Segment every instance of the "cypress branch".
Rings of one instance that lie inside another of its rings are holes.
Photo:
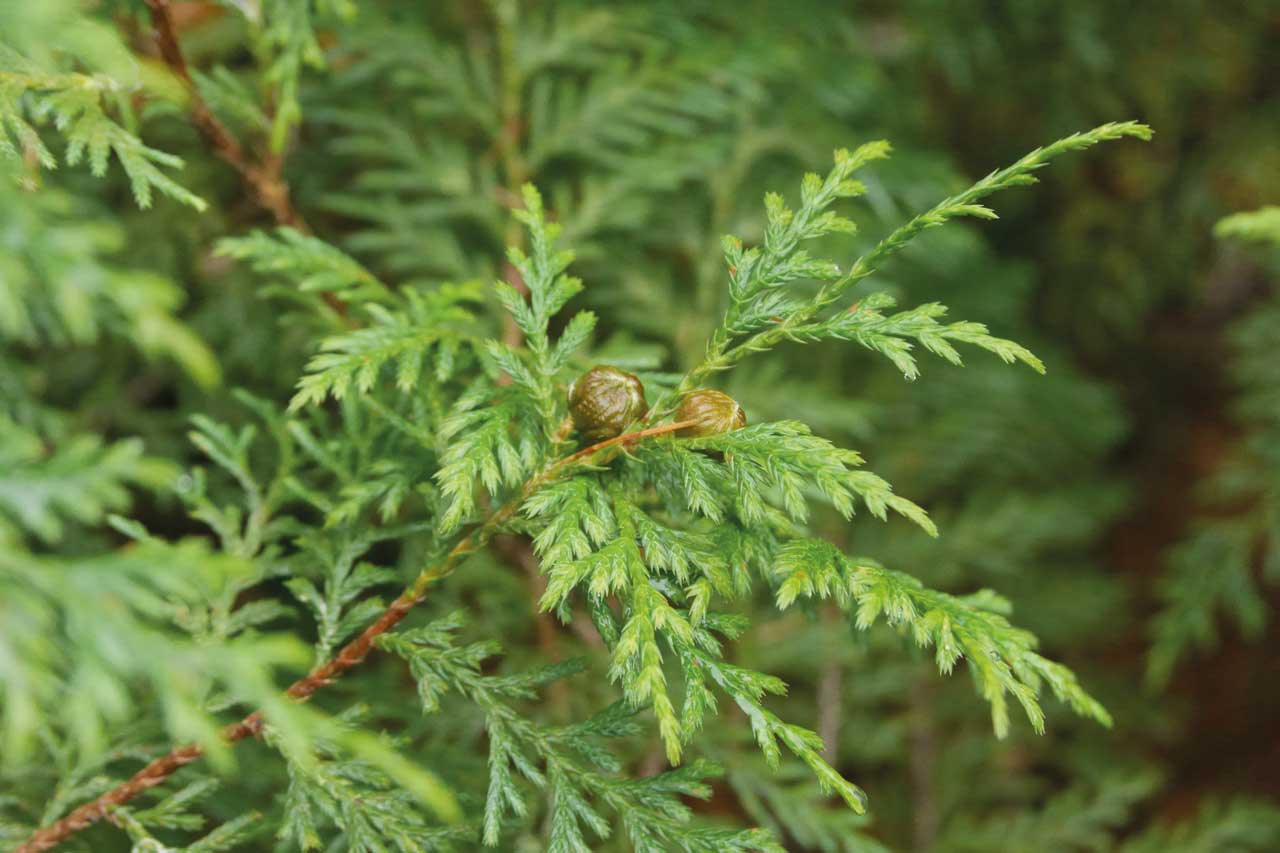
[[[538,489],[580,464],[586,464],[599,452],[669,433],[688,424],[678,422],[607,439],[557,460],[525,484],[518,497],[498,509],[473,531],[459,539],[442,562],[423,570],[405,590],[356,638],[347,644],[334,656],[291,685],[284,693],[291,699],[304,701],[365,660],[377,638],[398,625],[412,609],[424,600],[430,587],[456,570],[466,558],[482,548]],[[88,803],[83,804],[51,825],[36,830],[29,839],[16,849],[14,853],[36,853],[56,847],[68,838],[107,817],[113,808],[123,805],[151,788],[161,784],[183,767],[200,759],[205,751],[197,745],[183,745],[152,761],[126,781]],[[260,712],[255,712],[221,730],[221,739],[230,744],[261,733],[264,721]]]

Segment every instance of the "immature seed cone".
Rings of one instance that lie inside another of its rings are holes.
[[[701,389],[690,392],[683,397],[675,416],[676,421],[695,421],[692,425],[677,431],[677,435],[684,437],[700,437],[720,434],[745,427],[747,423],[745,413],[737,401],[728,395],[716,390]]]
[[[598,365],[579,377],[570,387],[568,397],[570,415],[576,429],[588,440],[601,441],[620,435],[626,426],[644,415],[648,410],[643,384],[638,377],[612,366]]]

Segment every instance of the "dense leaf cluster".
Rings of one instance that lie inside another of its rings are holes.
[[[889,97],[871,62],[832,71],[850,53],[843,27],[788,30],[791,41],[723,9],[515,2],[423,9],[328,0],[228,3],[201,26],[163,0],[98,9],[59,0],[0,12],[0,843],[43,837],[85,849],[415,851],[491,849],[706,851],[879,850],[915,818],[920,849],[1164,849],[1169,845],[1265,849],[1280,829],[1274,810],[1239,800],[1176,826],[1128,832],[1160,782],[1127,758],[1105,775],[1085,752],[1048,755],[1029,735],[1127,719],[1123,692],[1053,659],[1115,611],[1118,591],[1079,570],[1082,547],[1113,518],[1123,495],[1095,471],[1125,429],[1110,394],[1017,342],[1024,274],[998,262],[964,220],[994,220],[988,196],[1032,183],[1051,158],[1151,131],[1131,121],[1066,136],[966,186],[937,156],[879,141],[836,150],[826,174],[806,172],[794,197],[758,193],[825,158],[790,125],[797,109],[822,141],[872,126],[847,80]],[[1150,666],[1160,681],[1190,644],[1215,637],[1213,611],[1224,604],[1248,627],[1263,618],[1252,562],[1275,536],[1275,390],[1270,307],[1239,326],[1240,419],[1251,435],[1220,496],[1250,511],[1210,523],[1174,555]],[[575,426],[568,389],[600,363],[636,374],[648,400],[605,436]],[[686,402],[723,387],[730,416],[690,424]],[[1274,209],[1223,223],[1223,233],[1262,239],[1275,232]],[[85,162],[99,183],[57,169]],[[966,346],[998,357],[962,366]],[[249,199],[277,220],[264,228]]]

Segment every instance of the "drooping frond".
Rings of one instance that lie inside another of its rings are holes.
[[[815,540],[794,540],[779,550],[774,567],[777,605],[783,609],[799,598],[829,598],[853,616],[859,629],[869,629],[880,617],[909,633],[919,646],[933,646],[938,669],[946,675],[963,658],[974,669],[976,688],[991,705],[993,724],[998,737],[1007,735],[1009,727],[1006,693],[1019,702],[1036,732],[1043,731],[1044,715],[1037,697],[1044,686],[1078,713],[1110,726],[1111,717],[1099,703],[1083,691],[1071,670],[1038,654],[1035,636],[1008,623],[1009,604],[988,590],[960,598],[925,588],[915,577],[881,567],[873,561],[848,558],[831,544]]]
[[[67,143],[62,160],[71,167],[86,162],[94,176],[105,176],[110,158],[114,156],[127,175],[134,199],[140,207],[149,208],[156,192],[202,211],[207,203],[173,179],[168,170],[180,169],[184,163],[178,156],[147,146],[130,128],[135,119],[128,111],[128,96],[142,89],[135,69],[132,80],[102,72],[87,73],[62,69],[50,56],[47,63],[39,63],[20,52],[21,46],[0,41],[0,155],[18,158],[29,155],[45,169],[57,168],[58,158],[45,144],[37,128],[49,121]],[[83,37],[88,24],[73,13],[72,20],[60,22],[62,27]],[[123,49],[109,29],[96,34],[108,52]],[[125,115],[117,117],[113,112],[125,111]]]

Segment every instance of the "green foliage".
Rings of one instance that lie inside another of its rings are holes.
[[[783,608],[803,593],[835,596],[867,629],[879,614],[911,628],[918,643],[934,643],[943,672],[967,655],[1001,736],[1008,728],[1004,694],[1013,693],[1038,731],[1044,726],[1036,695],[1043,681],[1079,713],[1110,721],[1068,670],[1034,653],[1034,638],[989,610],[1002,606],[988,596],[964,600],[923,589],[915,579],[847,561],[828,545],[801,537],[811,497],[821,498],[848,519],[858,500],[881,520],[890,507],[937,535],[924,510],[893,493],[884,479],[856,469],[862,457],[812,435],[803,424],[780,420],[702,438],[654,440],[615,465],[573,474],[580,453],[552,463],[565,406],[562,374],[590,333],[594,317],[579,313],[552,346],[548,331],[552,318],[582,286],[563,273],[573,256],[555,247],[559,228],[547,223],[539,194],[527,186],[521,218],[530,230],[529,255],[514,248],[509,257],[530,295],[499,281],[498,296],[522,334],[523,348],[492,341],[483,349],[491,372],[458,395],[452,414],[439,423],[440,536],[447,536],[477,513],[476,485],[507,506],[484,523],[487,531],[521,506],[519,529],[533,537],[549,581],[540,606],[569,619],[571,596],[581,587],[602,640],[611,649],[609,673],[632,709],[652,708],[668,760],[675,764],[717,708],[713,687],[744,712],[768,765],[778,767],[784,746],[856,812],[866,809],[866,795],[824,760],[818,734],[781,718],[763,702],[787,689],[779,678],[725,661],[723,644],[744,632],[747,622],[712,609],[717,601],[741,597],[752,573],[786,576],[777,596]],[[747,845],[728,834],[678,831],[688,814],[654,796],[703,793],[698,762],[648,785],[598,776],[559,748],[562,738],[532,728],[497,698],[528,698],[528,686],[561,672],[491,687],[477,670],[490,645],[460,650],[463,668],[441,671],[434,661],[452,624],[379,640],[409,658],[428,710],[438,709],[441,681],[486,710],[491,772],[484,824],[485,843],[499,843],[504,818],[527,810],[514,787],[510,768],[550,791],[552,849],[586,850],[584,828],[605,837],[610,825],[587,802],[593,796],[617,813],[637,849],[669,849],[678,837],[687,849],[728,849]],[[368,317],[369,325],[324,340],[290,408],[373,393],[384,364],[395,362],[395,387],[401,395],[415,391],[427,350],[445,334],[456,351],[473,316],[458,306],[458,288],[392,294],[354,262],[313,239],[284,230],[279,241],[260,235],[224,244],[224,251],[265,271],[298,277],[301,288],[339,293]],[[816,319],[871,262],[859,259],[843,279],[828,262],[811,262],[799,242],[852,227],[823,208],[861,190],[848,177],[857,166],[886,153],[883,145],[838,154],[828,179],[806,178],[801,210],[793,215],[775,195],[766,199],[770,220],[763,253],[728,243],[732,298],[723,327],[712,338],[706,362],[686,375],[680,386],[787,338],[848,337],[839,318]],[[271,537],[267,525],[286,471],[266,490],[255,482],[248,453],[255,437],[200,418],[192,440],[237,481],[249,500],[247,514],[208,501],[201,479],[187,501],[232,553],[252,559]],[[359,849],[377,849],[380,832],[364,809],[337,810],[356,781],[402,804],[390,780],[329,759],[320,771],[295,768],[289,836],[306,848],[316,839],[313,807],[327,813]],[[377,604],[355,599],[387,575],[352,571],[352,550],[344,551],[321,589],[302,578],[289,587],[319,618],[321,658],[375,611]],[[954,199],[888,237],[870,255],[885,257],[920,230],[974,210]],[[949,345],[899,317],[888,326],[955,360]],[[1015,183],[1045,155],[1036,155],[959,200]],[[813,276],[830,280],[815,296],[797,299],[780,285]],[[1054,152],[1139,130],[1106,128],[1055,147]],[[684,704],[677,712],[665,667],[677,661],[683,677]],[[277,440],[285,464],[303,432],[276,424]],[[952,336],[1016,352],[963,324],[948,328]],[[606,718],[568,729],[574,739],[618,725]],[[437,358],[436,386],[449,382],[453,358]],[[414,824],[408,816],[391,834],[408,838]],[[756,317],[784,312],[777,327]],[[379,405],[370,414],[386,422],[390,413]],[[650,424],[666,412],[659,403],[649,414]],[[498,372],[510,381],[504,390],[492,382]]]
[[[947,338],[982,346],[1009,362],[1020,359],[1041,372],[1044,366],[1027,350],[1011,342],[990,337],[981,324],[957,323],[938,328],[935,319],[947,309],[934,303],[885,319],[876,311],[893,303],[875,295],[865,311],[854,305],[829,313],[849,288],[874,273],[888,259],[922,233],[960,217],[995,218],[995,213],[977,202],[1000,190],[1036,183],[1034,172],[1056,156],[1127,136],[1150,139],[1151,129],[1135,122],[1104,125],[1031,152],[1012,165],[995,172],[898,227],[842,272],[837,263],[809,258],[807,251],[797,249],[799,242],[835,232],[852,230],[852,223],[826,210],[836,199],[860,194],[864,187],[849,176],[870,161],[887,156],[887,143],[871,143],[854,151],[836,150],[834,167],[825,179],[813,173],[805,176],[799,210],[791,211],[778,195],[768,196],[769,225],[763,250],[743,250],[740,239],[726,238],[726,259],[731,269],[731,302],[723,324],[711,341],[705,362],[686,377],[685,385],[711,372],[728,369],[750,353],[764,351],[784,340],[808,342],[830,338],[854,340],[889,357],[911,379],[918,373],[907,353],[909,345],[895,338],[914,337],[929,350],[956,364],[960,358]],[[812,279],[825,282],[814,296],[798,299],[776,287],[798,279]]]
[[[1237,800],[1229,805],[1212,804],[1202,809],[1192,820],[1171,826],[1156,826],[1118,847],[1125,853],[1150,853],[1154,851],[1174,849],[1196,853],[1221,850],[1262,851],[1272,848],[1280,838],[1280,829],[1274,809],[1266,804]]]
[[[796,540],[785,545],[775,556],[778,607],[785,608],[801,597],[833,598],[842,609],[854,612],[858,628],[869,629],[879,617],[911,634],[917,645],[935,647],[935,661],[942,674],[950,673],[960,658],[969,660],[977,689],[992,706],[992,719],[997,736],[1007,736],[1009,725],[1005,693],[1011,694],[1022,706],[1034,729],[1043,731],[1044,715],[1036,696],[1046,683],[1057,698],[1069,704],[1076,712],[1109,726],[1112,718],[1099,703],[1082,690],[1071,671],[1035,653],[1035,636],[1011,626],[1005,617],[1011,608],[1007,602],[986,589],[963,599],[923,588],[917,578],[885,569],[867,560],[850,560],[825,541]]]
[[[1118,366],[1136,350],[1152,352],[1151,320],[1182,299],[1199,294],[1212,266],[1212,228],[1225,213],[1277,203],[1272,188],[1278,159],[1263,142],[1280,130],[1280,113],[1272,99],[1255,95],[1272,73],[1265,49],[1268,10],[1256,3],[1217,4],[1203,0],[1185,0],[1170,14],[1154,9],[1119,17],[1105,0],[1085,0],[1065,6],[1029,5],[1017,0],[998,0],[994,5],[959,9],[939,0],[912,0],[895,8],[882,23],[910,34],[886,65],[912,81],[906,88],[926,100],[929,139],[939,140],[971,170],[1064,128],[1077,127],[1123,106],[1158,130],[1158,143],[1139,153],[1121,148],[1103,152],[1027,202],[1020,214],[1041,227],[1022,230],[1004,247],[1019,259],[1036,264],[1041,311],[1036,325],[1096,358]],[[1217,120],[1208,122],[1183,106],[1212,103]],[[1137,198],[1160,198],[1155,205],[1122,203]],[[1043,35],[1050,32],[1062,35],[1049,45]]]
[[[241,9],[255,26],[260,49],[269,57],[264,63],[264,80],[272,86],[278,98],[270,129],[270,143],[273,150],[282,150],[288,133],[301,118],[300,79],[304,67],[325,68],[324,55],[316,34],[316,26],[337,19],[351,19],[357,8],[350,0],[270,0],[260,6]]]
[[[217,789],[219,783],[211,778],[193,783],[165,797],[154,805],[138,810],[119,808],[112,812],[113,819],[127,833],[134,845],[134,850],[158,853],[179,849],[188,853],[217,853],[235,849],[253,839],[259,830],[260,814],[248,813],[222,823],[191,843],[179,848],[170,847],[157,839],[153,833],[157,830],[183,830],[192,831],[202,829],[206,822],[204,817],[190,809]]]
[[[946,314],[946,307],[936,303],[928,303],[909,310],[886,316],[878,309],[894,307],[894,300],[886,294],[873,294],[827,324],[822,333],[838,339],[853,341],[885,356],[909,379],[918,378],[919,371],[906,338],[913,338],[930,352],[956,365],[961,364],[961,358],[951,342],[955,341],[980,347],[994,353],[1007,363],[1022,361],[1041,373],[1045,372],[1043,363],[1028,350],[1010,341],[992,337],[981,323],[963,322],[941,325],[937,319]]]
[[[182,168],[183,159],[144,144],[131,128],[136,122],[129,103],[130,96],[144,91],[143,78],[121,39],[108,26],[81,18],[76,0],[54,0],[37,13],[21,14],[15,8],[0,18],[0,29],[7,35],[0,47],[0,156],[27,157],[45,169],[57,168],[58,159],[45,143],[35,126],[50,121],[66,142],[65,163],[71,167],[87,161],[93,176],[104,176],[111,155],[117,159],[127,175],[134,198],[140,207],[150,208],[155,191],[202,211],[207,203],[174,180],[164,169]],[[78,62],[89,66],[89,72],[66,70]]]
[[[644,851],[777,850],[776,844],[760,831],[735,832],[691,825],[692,812],[677,798],[681,796],[707,798],[711,789],[701,780],[717,771],[702,763],[644,779],[618,778],[619,761],[595,740],[638,733],[639,728],[620,704],[580,722],[554,728],[538,726],[521,715],[511,702],[536,698],[536,687],[583,671],[583,662],[574,660],[511,676],[482,675],[480,665],[499,650],[493,641],[458,647],[452,637],[463,624],[459,613],[428,626],[379,639],[380,645],[406,659],[417,682],[424,712],[439,713],[444,692],[457,692],[480,709],[489,741],[489,783],[484,801],[483,840],[490,846],[499,845],[506,820],[526,817],[530,807],[516,779],[546,793],[550,825],[549,851],[589,851],[586,831],[601,839],[609,836],[611,823],[599,814],[602,808],[617,815],[634,849]]]
[[[199,540],[169,544],[149,540],[122,551],[93,557],[60,559],[10,552],[1,557],[4,592],[4,756],[11,767],[29,759],[40,737],[59,732],[87,758],[100,754],[109,742],[108,731],[132,719],[140,706],[139,695],[129,687],[141,683],[154,693],[145,706],[158,708],[166,731],[176,741],[194,740],[227,758],[228,752],[205,705],[215,693],[234,692],[219,699],[267,706],[289,719],[288,708],[278,696],[271,672],[280,667],[295,668],[306,660],[304,645],[286,636],[233,636],[241,632],[227,629],[207,638],[171,628],[175,622],[194,633],[210,618],[215,593],[245,573],[246,566],[213,553]]]
[[[50,451],[36,434],[9,420],[0,420],[0,512],[9,522],[8,535],[0,538],[16,542],[26,532],[46,542],[58,542],[64,538],[67,522],[93,526],[101,523],[109,510],[125,509],[129,502],[128,486],[133,484],[161,488],[168,486],[172,473],[162,461],[145,457],[137,441],[124,441],[104,447],[95,436],[76,436],[63,445]]]
[[[0,336],[24,345],[89,345],[108,335],[124,340],[146,356],[173,359],[199,384],[212,387],[222,376],[217,359],[196,333],[176,316],[185,296],[179,285],[168,277],[119,263],[127,238],[126,230],[106,216],[99,206],[87,199],[52,188],[30,196],[11,186],[0,185]]]
[[[1116,849],[1117,835],[1131,819],[1135,808],[1155,791],[1158,780],[1149,775],[1139,774],[1129,777],[1118,775],[1101,780],[1096,786],[1073,788],[1054,798],[1035,813],[1024,813],[1002,819],[998,818],[981,825],[966,820],[940,842],[939,849],[947,851],[977,851],[994,849],[1059,851],[1104,851]]]
[[[475,287],[463,286],[445,286],[431,291],[403,291],[403,309],[397,311],[378,304],[368,305],[369,323],[360,329],[330,337],[321,342],[322,353],[313,357],[307,365],[307,374],[299,381],[298,392],[290,403],[292,409],[322,402],[328,394],[341,401],[350,388],[365,394],[374,387],[383,368],[393,367],[395,387],[405,394],[417,388],[426,360],[432,360],[435,381],[443,383],[451,377],[460,346],[470,338],[466,329],[474,326],[475,316],[466,306],[480,299]]]
[[[418,797],[399,781],[371,762],[352,757],[330,742],[319,742],[316,746],[317,755],[307,762],[289,759],[289,782],[284,798],[284,812],[278,836],[293,849],[313,850],[321,847],[321,827],[330,827],[340,833],[352,850],[367,851],[397,850],[407,853],[456,849],[454,843],[475,836],[475,827],[456,823],[451,826],[432,825],[423,813],[422,800],[434,801],[442,811],[451,812],[457,808],[449,795]],[[379,749],[394,750],[399,745],[386,742]]]
[[[763,761],[754,763],[745,761],[738,769],[728,771],[727,782],[751,819],[808,849],[846,853],[885,853],[889,849],[865,832],[870,822],[868,817],[843,808],[831,808],[826,794],[806,776],[802,768],[771,770]]]
[[[916,139],[936,139],[912,62],[935,24],[884,11],[621,3],[356,4],[338,0],[176,5],[58,1],[0,9],[0,549],[0,839],[8,848],[114,788],[177,744],[182,766],[206,753],[217,779],[190,765],[78,824],[66,846],[82,850],[617,851],[1269,849],[1276,811],[1241,800],[1165,825],[1218,779],[1157,783],[1147,768],[1178,724],[1172,701],[1135,692],[1124,649],[1144,602],[1100,556],[1135,494],[1116,462],[1130,446],[1133,402],[1066,340],[1044,334],[1058,293],[1005,255],[1067,215],[1052,203],[989,227],[988,195],[1027,184],[1056,156],[1151,131],[1131,121],[1068,136],[976,181]],[[1192,645],[1214,641],[1219,610],[1261,627],[1274,534],[1275,307],[1269,302],[1238,325],[1239,447],[1209,496],[1212,508],[1165,578],[1150,669],[1164,678]],[[600,437],[574,430],[567,389],[596,364],[636,374],[652,407]],[[693,392],[731,404],[717,430],[680,424]],[[1221,234],[1266,241],[1275,219],[1268,210],[1223,221]],[[1113,217],[1149,207],[1117,178]],[[127,197],[146,207],[158,192],[193,207],[143,215]],[[898,138],[839,149],[825,174],[810,172],[842,139]],[[1090,231],[1091,257],[1110,252],[1111,227]],[[1114,145],[1128,161],[1141,185],[1142,150]],[[795,196],[762,192],[805,173]],[[186,55],[154,50],[156,27]],[[53,167],[85,161],[101,180]],[[966,346],[997,356],[961,364]]]
[[[1110,722],[1101,706],[1081,690],[1070,671],[1033,653],[1034,638],[970,603],[919,588],[917,581],[870,566],[853,571],[830,546],[794,538],[789,526],[807,519],[806,484],[848,518],[856,495],[881,519],[890,506],[936,533],[923,510],[893,494],[881,478],[848,469],[862,459],[810,435],[804,425],[782,422],[748,427],[715,437],[654,441],[622,468],[627,489],[653,482],[662,514],[721,524],[715,546],[763,574],[779,570],[790,577],[778,597],[783,607],[803,591],[837,595],[847,607],[856,598],[858,626],[868,628],[878,614],[913,626],[917,642],[937,644],[939,668],[948,673],[962,653],[973,661],[980,691],[991,702],[997,734],[1008,732],[1005,692],[1014,694],[1038,731],[1044,718],[1035,697],[1043,681],[1079,713]],[[569,597],[579,587],[586,593],[603,639],[613,649],[610,677],[621,682],[631,705],[653,707],[669,760],[675,762],[714,704],[707,677],[747,714],[765,757],[777,764],[780,741],[812,768],[825,788],[837,790],[855,811],[864,809],[865,796],[820,758],[822,742],[814,733],[786,723],[760,705],[763,695],[782,693],[785,685],[771,676],[718,661],[722,645],[707,629],[737,633],[742,629],[711,616],[708,608],[716,596],[732,597],[736,590],[724,571],[700,556],[714,550],[710,543],[665,528],[626,496],[607,474],[592,474],[577,487],[560,487],[552,498],[527,502],[525,513],[535,519],[556,513],[550,529],[568,540],[536,532],[535,541],[549,578],[541,606],[567,618]],[[763,251],[742,251],[737,240],[727,243],[733,296],[722,330],[713,337],[704,365],[693,369],[681,385],[796,333],[759,330],[749,311],[782,315],[777,327],[817,328],[805,322],[836,299],[845,284],[828,265],[811,265],[799,241],[849,227],[822,209],[840,196],[856,193],[848,174],[885,150],[874,146],[855,154],[837,151],[835,168],[826,180],[807,178],[801,212],[793,216],[775,195],[766,199],[772,225]],[[901,229],[872,251],[884,256],[923,228],[942,223],[984,192],[975,189]],[[834,281],[806,303],[767,295],[770,281],[825,275]],[[683,667],[686,700],[679,716],[669,692],[661,640]],[[992,189],[1015,184],[1048,154],[1037,152],[985,183]],[[1142,129],[1106,127],[1048,149],[1054,153]],[[535,247],[543,242],[536,215],[530,222]],[[605,602],[612,597],[623,605],[618,615]],[[733,338],[743,335],[749,340],[731,349]],[[704,578],[693,577],[691,566],[700,566]]]
[[[1214,515],[1200,521],[1198,529],[1169,555],[1169,569],[1161,584],[1162,609],[1153,622],[1148,677],[1158,684],[1168,680],[1178,660],[1194,648],[1211,649],[1219,642],[1218,616],[1228,614],[1244,634],[1256,637],[1266,621],[1266,608],[1256,575],[1273,584],[1280,576],[1280,460],[1276,450],[1280,432],[1280,374],[1273,356],[1275,322],[1280,322],[1280,303],[1274,295],[1229,331],[1232,348],[1231,377],[1238,391],[1234,406],[1237,424],[1247,432],[1237,449],[1205,486],[1205,500]],[[1280,246],[1275,207],[1231,216],[1218,223],[1217,234]]]
[[[1215,235],[1221,238],[1235,238],[1246,240],[1271,243],[1280,245],[1280,207],[1268,206],[1255,211],[1242,212],[1228,216],[1219,221],[1214,229]]]

